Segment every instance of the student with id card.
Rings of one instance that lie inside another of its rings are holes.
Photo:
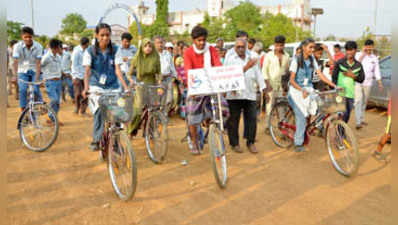
[[[118,49],[117,46],[112,44],[110,36],[111,36],[111,28],[108,24],[102,23],[97,25],[96,30],[96,36],[94,45],[90,46],[84,53],[83,60],[83,65],[85,68],[84,85],[84,89],[82,94],[83,98],[87,98],[88,92],[92,93],[89,96],[89,107],[94,116],[93,133],[93,140],[89,147],[94,151],[99,151],[99,144],[104,128],[104,113],[99,110],[98,101],[100,96],[93,94],[93,92],[111,92],[120,91],[118,79],[124,87],[124,90],[129,91],[128,87],[120,71],[116,71],[115,66],[115,56]]]
[[[28,27],[22,27],[21,33],[22,41],[21,41],[14,45],[12,57],[14,58],[14,63],[13,65],[15,73],[18,73],[18,79],[21,79],[25,81],[31,82],[40,80],[41,65],[41,61],[43,49],[41,45],[37,42],[33,40],[34,32],[32,28]],[[22,112],[27,104],[27,93],[28,85],[25,83],[18,82],[19,90],[19,94],[20,106]],[[37,101],[42,101],[42,97],[40,91],[39,86],[35,86],[34,89],[35,96],[38,97]]]
[[[310,100],[310,94],[314,91],[313,78],[314,71],[316,71],[319,76],[320,80],[332,87],[336,88],[335,84],[328,80],[319,67],[314,57],[312,56],[315,48],[315,41],[312,39],[307,39],[301,43],[301,49],[300,54],[294,58],[289,69],[291,73],[288,97],[289,104],[292,108],[295,114],[296,130],[294,138],[295,150],[297,152],[301,152],[305,151],[304,146],[305,132],[307,124],[307,118],[309,109],[305,109],[310,105],[305,102]]]

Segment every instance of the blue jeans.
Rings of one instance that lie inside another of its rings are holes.
[[[60,106],[60,101],[62,89],[62,80],[47,80],[45,84],[48,97],[50,100],[50,107],[54,110],[56,114],[58,114]]]
[[[343,119],[345,123],[349,123],[348,122],[350,118],[351,113],[354,107],[354,99],[352,98],[346,98],[346,111],[343,116]]]
[[[118,79],[118,81],[119,87],[122,92],[124,92],[124,88],[120,79]],[[129,79],[128,81],[127,77],[125,73],[123,73],[123,78],[127,85],[129,86]]]
[[[19,91],[20,108],[25,108],[27,104],[28,99],[26,98],[28,97],[27,95],[28,85],[24,83],[18,81]],[[36,77],[35,79],[36,74],[34,71],[30,70],[25,73],[20,73],[18,74],[18,78],[29,82],[36,81]],[[40,91],[39,86],[34,86],[34,91],[35,97],[37,101],[42,101],[42,96]]]
[[[74,96],[74,91],[72,79],[69,77],[64,77],[62,80],[62,91],[66,90],[65,89],[64,87],[67,87],[69,95],[70,95],[71,99],[72,99],[76,98]]]
[[[105,113],[100,107],[94,114],[93,133],[93,142],[100,142],[101,139],[104,131],[105,119]]]
[[[307,123],[307,119],[301,111],[297,106],[293,100],[289,95],[288,97],[289,105],[291,106],[294,112],[295,116],[296,126],[296,130],[294,138],[294,142],[295,146],[302,146],[304,145],[305,135]]]

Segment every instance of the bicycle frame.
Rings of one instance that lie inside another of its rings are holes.
[[[310,137],[318,128],[314,125],[316,125],[315,122],[322,117],[323,117],[322,120],[323,123],[330,118],[332,114],[326,114],[320,113],[322,114],[318,114],[311,122],[309,117],[308,119],[307,117],[307,122],[308,122],[305,130],[305,134],[304,145],[308,145],[310,141]],[[289,124],[285,122],[281,122],[280,125],[283,128],[282,133],[289,138],[289,139],[294,140],[294,136],[290,135],[289,134],[285,129],[289,129],[294,131],[295,133],[297,128],[295,124]]]
[[[23,114],[24,113],[29,112],[30,114],[30,118],[34,118],[33,111],[33,106],[36,104],[43,104],[43,101],[35,101],[34,85],[39,85],[43,82],[36,82],[36,84],[34,83],[23,80],[20,79],[20,81],[28,85],[28,88],[29,96],[27,99],[28,103],[24,110],[21,114],[22,116]],[[17,127],[18,131],[21,127],[22,121],[22,117],[21,115],[19,119],[18,122]],[[38,127],[37,121],[35,120],[31,120],[34,122],[34,126],[37,127]]]

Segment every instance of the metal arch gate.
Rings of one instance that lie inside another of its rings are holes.
[[[133,17],[136,22],[138,30],[139,35],[142,36],[142,32],[140,22],[138,19],[138,18],[134,12],[128,5],[121,3],[113,3],[105,12],[101,18],[100,17],[99,23],[102,23],[106,17],[107,16],[114,10],[118,9],[122,9],[126,11]]]

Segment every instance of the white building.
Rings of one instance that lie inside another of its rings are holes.
[[[186,31],[190,32],[194,26],[202,23],[206,12],[213,17],[220,17],[228,10],[236,6],[237,1],[229,0],[207,0],[207,9],[203,10],[195,9],[197,10],[171,12],[169,13],[168,22],[171,34],[177,33],[181,34]],[[261,13],[265,14],[267,11],[275,15],[281,13],[291,18],[296,25],[299,26],[305,30],[310,31],[312,23],[311,9],[310,0],[292,0],[289,4],[273,6],[259,6]],[[149,8],[145,6],[143,1],[137,6],[133,6],[132,8],[136,13],[142,23],[146,25],[150,25],[155,21],[156,15],[149,13]],[[130,16],[129,18],[129,25],[134,21]]]

